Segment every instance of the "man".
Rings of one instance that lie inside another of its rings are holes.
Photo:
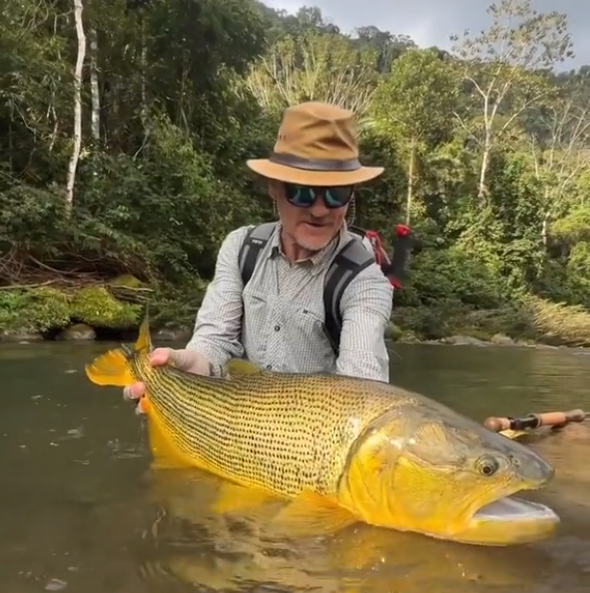
[[[194,335],[185,349],[158,348],[152,354],[153,365],[171,363],[187,371],[200,374],[219,375],[228,359],[245,357],[260,367],[282,372],[331,372],[384,381],[389,381],[389,362],[384,333],[392,311],[392,285],[371,257],[345,288],[339,303],[341,325],[336,344],[331,343],[325,325],[324,283],[333,262],[348,245],[358,241],[347,231],[346,218],[357,185],[378,177],[384,170],[379,167],[363,167],[359,161],[352,112],[325,103],[309,102],[286,109],[271,158],[247,161],[249,168],[267,180],[269,194],[276,206],[279,220],[259,253],[248,282],[243,284],[244,246],[252,229],[244,226],[226,237],[219,251],[214,278],[208,288],[196,320]],[[140,382],[124,389],[127,397],[139,400],[145,389]]]

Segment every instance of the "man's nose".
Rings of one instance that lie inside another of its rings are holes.
[[[326,208],[324,196],[323,194],[318,194],[316,199],[310,207],[310,211],[313,216],[319,218],[324,217],[330,213],[330,209]]]

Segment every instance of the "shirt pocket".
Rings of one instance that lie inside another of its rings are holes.
[[[270,332],[272,301],[271,297],[260,290],[252,289],[248,285],[244,291],[242,296],[243,300],[244,310],[242,326],[242,342],[247,351],[253,351],[260,355],[266,351],[266,346]]]
[[[288,329],[289,346],[295,354],[295,357],[301,359],[301,366],[308,372],[321,372],[331,369],[334,353],[324,329],[324,313],[308,307],[292,305],[285,309],[285,319]]]

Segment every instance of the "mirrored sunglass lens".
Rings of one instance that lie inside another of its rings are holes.
[[[354,188],[350,186],[319,188],[289,184],[286,188],[287,199],[294,205],[302,207],[307,207],[312,205],[318,196],[322,197],[327,208],[339,208],[345,206],[350,200],[352,196]]]
[[[341,188],[331,188],[327,189],[325,193],[325,197],[326,203],[328,207],[341,207],[347,204],[351,197],[352,193],[352,189],[347,187]]]
[[[302,186],[298,186],[290,185],[287,189],[287,196],[289,200],[294,204],[303,206],[307,206],[312,204],[315,198],[315,193],[312,188]]]

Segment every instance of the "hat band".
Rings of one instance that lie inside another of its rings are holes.
[[[360,161],[356,158],[342,160],[332,159],[309,159],[286,153],[281,153],[273,152],[269,159],[270,162],[281,165],[294,168],[312,171],[332,172],[351,171],[355,171],[362,168]]]

